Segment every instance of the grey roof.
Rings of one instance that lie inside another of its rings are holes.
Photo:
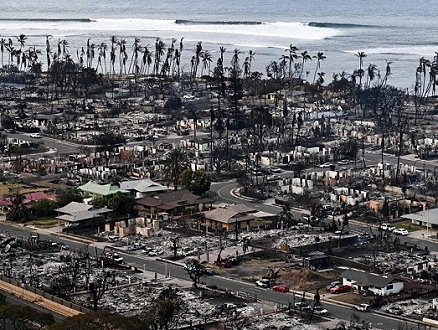
[[[340,276],[340,277],[348,279],[361,284],[364,286],[373,286],[378,288],[382,288],[395,281],[396,281],[396,278],[392,276],[385,276],[358,270],[350,269],[346,269]]]
[[[112,210],[106,207],[101,208],[86,210],[81,211],[68,214],[64,214],[57,217],[56,218],[61,220],[65,220],[71,222],[75,222],[83,220],[92,219],[97,217],[105,213],[111,212]]]
[[[120,184],[120,188],[126,190],[134,190],[141,193],[153,192],[162,191],[167,191],[170,189],[169,188],[160,184],[156,183],[150,179],[143,179],[141,180],[122,181]]]
[[[62,213],[70,214],[79,212],[86,211],[92,208],[93,206],[82,203],[76,202],[70,202],[70,203],[60,208],[54,210]]]
[[[428,209],[430,210],[426,210],[409,214],[402,215],[402,218],[410,219],[423,222],[429,222],[429,224],[433,224],[438,225],[438,209]]]

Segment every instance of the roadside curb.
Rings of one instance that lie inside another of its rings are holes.
[[[156,258],[155,260],[160,262],[172,264],[176,266],[182,267],[186,264],[178,262],[165,259],[161,258]]]

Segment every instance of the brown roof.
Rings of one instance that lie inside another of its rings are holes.
[[[204,212],[206,218],[210,220],[217,221],[223,223],[229,223],[240,222],[255,219],[255,216],[249,213],[241,212],[234,211],[227,208],[218,208],[213,210]]]
[[[198,196],[191,193],[187,190],[183,190],[179,191],[172,191],[159,194],[152,197],[147,197],[136,200],[137,204],[149,207],[156,207],[163,210],[170,210],[175,208],[179,206],[189,206],[197,204],[202,203],[202,199]]]

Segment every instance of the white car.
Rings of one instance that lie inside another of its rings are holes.
[[[259,280],[255,282],[257,286],[265,288],[268,288],[270,285],[270,281],[267,279],[262,279],[260,280]]]
[[[402,228],[396,228],[398,229],[394,229],[393,232],[396,236],[397,235],[407,236],[409,233],[406,229]]]
[[[334,165],[335,164],[329,163],[331,162],[328,162],[324,163],[318,166],[321,168],[328,168]]]
[[[380,230],[385,231],[389,231],[391,232],[396,229],[395,226],[394,226],[389,223],[382,223],[379,228]]]
[[[371,309],[370,305],[366,304],[363,303],[363,304],[356,305],[355,308],[357,311],[366,312],[370,312],[371,310]]]
[[[40,133],[32,133],[31,132],[30,137],[35,138],[41,138],[41,137]]]

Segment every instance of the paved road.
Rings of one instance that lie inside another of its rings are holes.
[[[205,283],[209,285],[215,285],[221,288],[230,290],[234,292],[246,292],[252,296],[256,295],[260,299],[287,306],[289,302],[293,303],[295,298],[297,302],[301,298],[301,294],[296,296],[292,293],[280,293],[267,289],[260,288],[251,283],[247,283],[218,276],[211,276],[204,279]],[[136,254],[129,254],[121,252],[126,262],[141,269],[154,273],[163,274],[170,271],[171,277],[180,279],[184,281],[190,281],[188,276],[181,266],[169,262],[165,263],[150,257]],[[100,243],[96,244],[92,243],[88,244],[77,242],[53,235],[40,234],[40,239],[52,239],[57,242],[62,242],[66,243],[73,249],[89,249],[92,254],[95,250],[100,256],[106,243]],[[377,327],[383,329],[396,329],[400,322],[399,320],[373,313],[360,313],[361,318],[367,322],[371,322]],[[349,320],[353,309],[329,301],[323,297],[322,302],[325,308],[329,310],[333,317],[341,319]],[[0,232],[27,238],[34,233],[25,228],[13,227],[0,223]],[[415,322],[411,322],[410,326],[416,326]]]

